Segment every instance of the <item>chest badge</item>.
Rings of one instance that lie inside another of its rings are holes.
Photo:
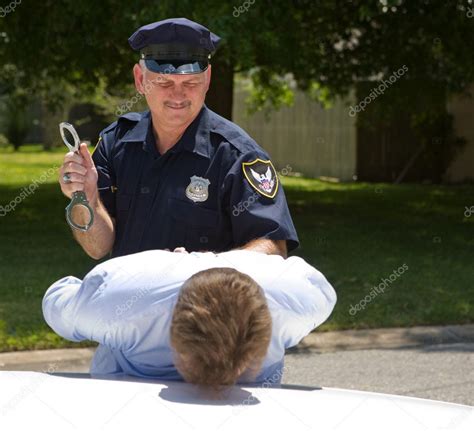
[[[190,179],[190,183],[186,189],[186,196],[191,200],[195,202],[202,202],[207,200],[209,195],[208,192],[208,188],[210,181],[204,178],[196,176],[192,176]]]

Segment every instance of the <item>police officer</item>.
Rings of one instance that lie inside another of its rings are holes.
[[[159,21],[139,28],[129,39],[130,46],[140,53],[140,60],[133,68],[136,90],[146,98],[149,110],[139,113],[126,113],[101,132],[94,153],[90,155],[85,144],[81,144],[80,154],[67,153],[60,171],[61,191],[69,198],[75,190],[84,190],[95,214],[94,224],[87,232],[74,231],[75,238],[92,258],[100,259],[111,251],[113,257],[154,249],[198,251],[223,251],[239,248],[284,256],[298,246],[298,239],[277,173],[267,154],[239,127],[208,109],[204,103],[211,79],[210,59],[221,39],[198,23],[182,18]],[[83,222],[87,215],[77,212],[73,215],[77,222]]]

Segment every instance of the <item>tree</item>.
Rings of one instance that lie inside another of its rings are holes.
[[[24,85],[34,90],[53,85],[62,80],[81,87],[82,91],[93,91],[101,79],[106,79],[109,90],[121,89],[132,80],[131,68],[138,57],[128,46],[127,39],[134,30],[143,24],[173,16],[184,16],[202,23],[224,38],[216,58],[217,66],[238,73],[253,70],[257,85],[271,87],[273,77],[292,73],[299,87],[308,91],[315,82],[331,97],[347,94],[356,82],[375,78],[382,80],[405,64],[409,70],[405,78],[416,82],[420,91],[436,83],[450,91],[462,91],[474,78],[474,68],[470,49],[474,44],[474,32],[465,1],[421,0],[340,1],[322,0],[257,0],[244,2],[239,6],[217,0],[195,1],[163,0],[159,2],[110,0],[100,2],[69,0],[46,0],[41,3],[25,0],[0,21],[0,64],[13,63],[24,75]]]
[[[217,0],[190,1],[163,0],[159,2],[115,0],[105,0],[100,2],[69,0],[46,0],[42,2],[24,1],[0,21],[0,64],[12,63],[23,72],[23,85],[33,91],[44,91],[62,81],[78,87],[82,93],[92,93],[103,79],[108,92],[120,95],[132,80],[131,69],[138,56],[128,47],[127,39],[134,30],[144,24],[175,16],[185,16],[206,26],[224,39],[215,57],[212,86],[208,103],[226,116],[231,117],[233,78],[236,73],[247,74],[254,84],[254,109],[290,102],[289,87],[282,77],[290,73],[299,87],[324,103],[337,96],[345,96],[357,83],[370,80],[376,85],[404,66],[408,69],[396,85],[396,89],[377,99],[382,118],[388,119],[400,109],[409,109],[418,94],[430,94],[439,88],[444,95],[463,91],[474,79],[474,67],[471,50],[474,40],[471,0],[378,0],[335,1],[331,0],[246,0],[239,4]]]

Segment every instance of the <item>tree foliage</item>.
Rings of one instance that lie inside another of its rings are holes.
[[[119,89],[131,81],[131,68],[137,57],[128,46],[127,37],[142,24],[174,16],[184,16],[202,23],[224,38],[218,54],[231,64],[235,72],[247,72],[255,68],[262,71],[256,84],[274,88],[275,77],[292,73],[300,89],[310,89],[315,82],[327,89],[332,96],[347,94],[355,82],[375,78],[382,79],[405,64],[410,69],[405,79],[419,83],[422,92],[426,83],[431,86],[435,83],[451,91],[461,91],[474,77],[471,48],[474,44],[473,19],[468,18],[469,3],[465,1],[421,0],[340,1],[324,0],[258,0],[237,4],[217,0],[193,1],[164,0],[159,2],[114,0],[96,2],[85,0],[47,0],[40,2],[24,0],[0,21],[0,65],[13,64],[21,74],[22,84],[35,92],[50,88],[62,80],[92,92],[102,79],[106,79],[108,89]],[[247,8],[236,17],[235,8],[246,4]]]
[[[444,103],[439,103],[440,97],[463,91],[474,81],[474,63],[471,56],[474,43],[474,7],[471,0],[292,0],[264,0],[225,2],[218,0],[163,0],[156,2],[141,0],[105,0],[98,2],[90,0],[24,0],[0,20],[0,94],[14,94],[20,86],[22,92],[46,99],[51,107],[60,106],[69,98],[100,97],[109,104],[113,95],[124,98],[131,96],[132,68],[138,57],[130,48],[126,39],[141,25],[166,18],[183,16],[201,23],[222,37],[222,43],[216,55],[218,63],[247,78],[252,84],[249,91],[252,110],[291,104],[293,88],[285,77],[291,76],[297,87],[326,105],[337,96],[345,96],[360,83],[370,81],[375,86],[405,65],[408,72],[374,104],[380,119],[389,122],[400,109],[412,113],[413,125],[430,124],[437,118],[441,120]],[[420,118],[420,109],[431,112],[431,118]],[[233,98],[229,95],[226,102],[231,105]]]

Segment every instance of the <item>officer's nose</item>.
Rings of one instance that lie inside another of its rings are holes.
[[[172,87],[171,94],[174,100],[178,101],[184,99],[185,99],[186,96],[184,87],[180,85],[175,85]]]

